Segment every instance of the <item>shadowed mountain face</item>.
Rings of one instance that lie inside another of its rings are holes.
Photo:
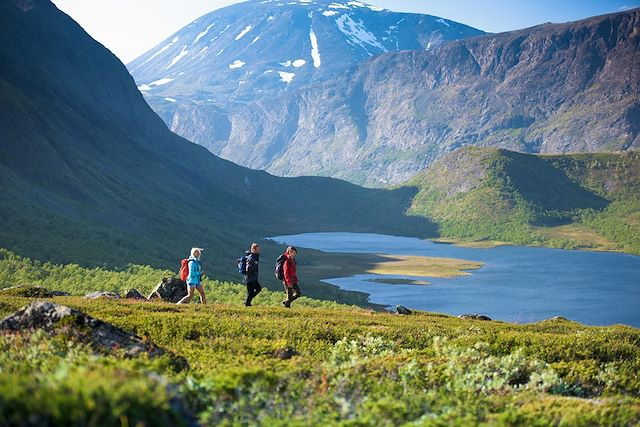
[[[116,58],[47,0],[13,0],[0,2],[0,151],[1,216],[0,246],[24,255],[61,262],[74,261],[90,265],[142,263],[171,267],[194,244],[209,248],[210,274],[220,270],[222,279],[233,274],[233,259],[250,243],[272,233],[324,229],[381,230],[386,222],[395,232],[423,229],[424,221],[405,218],[402,211],[410,202],[414,190],[382,191],[364,189],[341,181],[323,178],[285,179],[246,169],[224,160],[170,132],[160,118],[149,108],[126,69]]]
[[[158,101],[153,90],[145,91],[148,101],[174,129],[226,158],[283,175],[327,175],[376,186],[401,182],[423,169],[444,154],[466,145],[498,147],[533,153],[561,153],[626,150],[640,148],[640,8],[630,11],[564,24],[547,24],[519,31],[464,39],[441,44],[426,50],[383,53],[360,63],[339,77],[283,93],[268,100],[243,101],[230,106],[224,102],[207,105],[191,102],[193,89],[187,90],[179,84],[162,86],[162,95],[175,98],[184,93],[188,98],[175,103]]]
[[[304,117],[296,90],[311,84],[324,84],[335,78],[344,76],[352,66],[375,55],[398,50],[428,50],[451,40],[480,35],[482,31],[434,16],[394,12],[355,1],[310,0],[306,1],[249,1],[218,10],[198,19],[128,65],[140,89],[149,103],[175,132],[208,148],[215,154],[253,168],[281,170],[274,166],[299,130],[306,128],[311,117]],[[331,128],[340,127],[342,123],[332,123]],[[271,105],[275,98],[281,98],[276,105]]]

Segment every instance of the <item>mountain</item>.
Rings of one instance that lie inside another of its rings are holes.
[[[235,260],[250,243],[271,235],[314,230],[358,230],[424,233],[426,221],[404,216],[415,190],[367,190],[342,181],[323,178],[283,179],[235,165],[170,132],[160,118],[149,108],[123,64],[47,0],[13,0],[0,2],[0,186],[1,247],[42,261],[75,262],[86,266],[107,265],[121,268],[130,263],[146,264],[173,269],[191,246],[206,247],[208,272],[222,279],[237,279]],[[274,257],[281,248],[265,241],[266,257]]]
[[[494,240],[521,244],[604,250],[617,250],[640,254],[640,152],[570,154],[572,155],[534,155],[490,148],[465,147],[444,156],[405,185],[420,189],[408,211],[412,214],[425,217],[437,223],[442,236],[471,241]]]
[[[560,153],[632,150],[640,146],[640,10],[634,10],[563,24],[546,24],[518,31],[470,38],[444,43],[430,49],[384,53],[359,63],[348,72],[327,82],[319,82],[268,100],[258,100],[228,112],[222,106],[209,114],[203,108],[195,115],[185,112],[177,105],[176,114],[163,116],[177,132],[193,136],[196,141],[229,159],[262,168],[279,175],[324,175],[343,178],[356,183],[379,186],[403,182],[446,153],[467,145],[497,147],[532,153]],[[231,136],[214,137],[204,129],[219,119],[226,122]],[[165,96],[177,96],[181,91],[176,85],[174,93],[164,92]],[[164,111],[152,99],[148,99],[154,109]]]
[[[128,65],[130,71],[148,102],[174,132],[206,147],[215,154],[253,168],[270,169],[283,147],[288,146],[298,129],[306,125],[297,104],[296,90],[312,83],[321,84],[349,72],[350,67],[373,56],[392,51],[415,49],[428,50],[448,41],[484,34],[479,30],[434,16],[394,12],[356,1],[305,0],[293,1],[264,1],[257,0],[238,4],[215,11],[198,19]],[[271,102],[278,97],[284,97],[274,109]]]

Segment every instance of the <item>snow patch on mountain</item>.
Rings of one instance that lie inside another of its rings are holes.
[[[334,16],[339,14],[339,12],[332,10],[328,11],[325,11],[321,14],[324,16],[329,17]]]
[[[279,74],[282,82],[287,83],[287,84],[292,82],[295,76],[295,73],[291,73],[280,71],[279,70]]]
[[[252,27],[251,25],[247,26],[235,37],[236,42],[237,41],[239,40],[243,37],[250,31],[251,31]]]
[[[148,84],[151,86],[159,86],[167,84],[173,81],[175,79],[164,77],[166,78],[159,79]]]
[[[206,29],[197,35],[193,43],[194,44],[196,43],[205,36],[206,36],[209,31],[215,24],[216,23],[209,25]]]
[[[232,63],[228,65],[229,69],[234,69],[243,67],[246,63],[240,60],[236,60]]]
[[[388,51],[377,39],[372,33],[367,30],[362,20],[355,22],[348,14],[344,14],[336,19],[336,23],[341,32],[347,36],[350,41],[360,46],[371,55],[371,54],[367,49],[366,44],[376,48],[384,52]]]
[[[448,27],[450,27],[450,25],[446,20],[442,19],[436,19],[436,22],[438,22]]]
[[[188,46],[184,46],[180,53],[175,57],[173,59],[169,65],[165,69],[165,70],[170,68],[173,67],[173,66],[187,55],[189,51]]]
[[[321,65],[321,58],[318,45],[318,41],[315,33],[311,27],[310,32],[310,34],[309,34],[312,47],[311,54],[315,68],[319,68]]]
[[[304,66],[306,63],[306,61],[302,59],[298,59],[294,61],[293,60],[292,65],[293,67],[298,68]]]

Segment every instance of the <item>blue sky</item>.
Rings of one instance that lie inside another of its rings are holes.
[[[182,0],[178,1],[156,0],[52,0],[58,7],[77,21],[86,31],[112,51],[125,63],[129,62],[197,18],[213,10],[241,1],[227,0]],[[372,0],[368,3],[399,11],[426,13],[457,21],[490,32],[500,32],[524,28],[546,22],[566,22],[640,6],[640,0],[468,0]]]

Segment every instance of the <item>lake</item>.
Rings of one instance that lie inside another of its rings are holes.
[[[472,271],[470,276],[447,279],[438,278],[364,274],[351,277],[337,277],[324,280],[345,290],[365,292],[372,303],[393,306],[398,304],[415,309],[455,315],[477,313],[487,315],[493,319],[521,323],[533,322],[559,315],[589,325],[625,324],[640,327],[640,257],[626,254],[512,246],[504,246],[488,249],[465,248],[414,238],[362,233],[307,233],[298,235],[278,236],[271,239],[282,243],[329,252],[350,253],[371,253],[456,258],[485,263],[481,269]],[[372,279],[403,279],[426,280],[432,284],[425,286],[397,284],[373,283]],[[304,271],[301,267],[300,276],[304,280]],[[305,257],[302,249],[299,256]]]

